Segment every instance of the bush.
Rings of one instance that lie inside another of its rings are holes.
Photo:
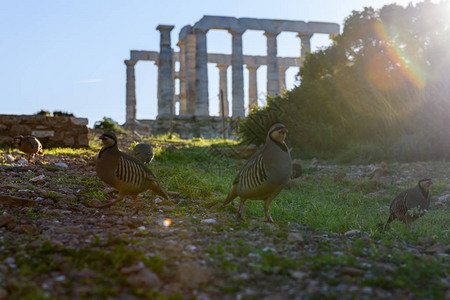
[[[36,113],[36,115],[38,115],[51,116],[51,113],[48,111],[42,110]]]
[[[110,131],[118,133],[126,133],[126,132],[118,123],[113,120],[109,118],[104,117],[102,121],[99,121],[95,122],[94,127],[94,129],[98,129],[104,131]]]
[[[58,111],[54,111],[53,114],[53,116],[63,116],[74,117],[74,114],[73,113]]]

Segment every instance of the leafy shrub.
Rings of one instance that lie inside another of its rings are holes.
[[[45,110],[42,110],[36,113],[36,115],[38,115],[51,116],[51,113],[50,112]]]
[[[65,116],[74,117],[74,114],[72,113],[60,111],[54,111],[53,114],[53,116]]]
[[[105,131],[110,131],[120,133],[125,133],[126,131],[116,122],[109,118],[105,117],[104,117],[102,121],[99,121],[95,122],[94,127],[94,129],[97,129]]]

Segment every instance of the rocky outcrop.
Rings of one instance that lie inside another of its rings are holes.
[[[88,118],[80,118],[65,116],[53,116],[53,117],[41,115],[0,115],[0,145],[11,145],[11,139],[17,135],[32,135],[38,138],[45,148],[54,147],[89,147],[89,130],[87,126],[88,122]]]

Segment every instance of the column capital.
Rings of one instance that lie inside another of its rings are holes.
[[[209,30],[210,29],[198,28],[194,28],[193,30],[194,34],[206,34]]]
[[[170,31],[175,27],[172,25],[158,25],[156,29],[160,31]]]
[[[247,64],[246,67],[248,70],[256,70],[261,66],[259,65],[251,65]]]
[[[313,35],[313,33],[300,33],[300,32],[295,35],[301,39],[311,39],[311,38]]]
[[[241,35],[247,30],[243,29],[228,29],[228,32],[233,35]]]
[[[266,31],[265,30],[264,35],[269,38],[270,37],[276,38],[279,34],[281,32],[273,31]]]
[[[124,60],[124,62],[127,66],[131,67],[135,65],[138,61],[136,60]]]
[[[222,65],[218,64],[215,66],[219,69],[226,69],[224,70],[228,69],[229,65]]]

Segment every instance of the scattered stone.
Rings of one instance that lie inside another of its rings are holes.
[[[342,172],[338,172],[334,177],[334,181],[342,183],[343,179],[347,176],[347,174]]]
[[[427,254],[434,254],[445,253],[446,251],[446,246],[443,244],[439,242],[438,242],[433,245],[427,248],[424,252]]]
[[[16,219],[15,217],[8,214],[3,214],[1,215],[0,216],[0,227],[6,227],[9,229],[10,229],[14,228],[16,223]]]
[[[199,223],[206,224],[217,224],[217,223],[216,219],[210,218],[212,219],[207,219],[201,220],[201,222]]]
[[[65,163],[60,162],[53,164],[58,167],[63,169],[67,169],[68,167],[69,166]]]
[[[288,189],[299,189],[300,187],[298,183],[293,180],[289,180],[286,185],[285,188]]]
[[[103,203],[99,200],[95,198],[91,200],[87,203],[87,206],[93,208],[97,208],[101,206],[102,204]]]
[[[129,267],[124,267],[120,269],[120,272],[125,275],[128,275],[132,273],[136,273],[141,271],[145,266],[141,261]]]
[[[8,294],[6,290],[4,288],[0,287],[0,300],[4,300],[8,299]]]
[[[177,274],[178,280],[180,283],[188,287],[194,288],[200,285],[200,284],[204,284],[208,282],[210,278],[210,272],[208,268],[199,264],[195,262],[186,262],[188,263],[183,263],[178,266],[178,270]]]
[[[28,160],[22,158],[16,161],[18,162],[16,163],[21,164],[28,164]]]
[[[16,232],[20,234],[25,234],[36,235],[39,233],[39,229],[31,225],[25,224],[26,225],[21,225],[16,227],[14,230],[14,232]]]
[[[365,271],[357,268],[349,267],[342,267],[340,270],[340,272],[344,275],[356,276],[359,277],[364,275],[365,273]]]
[[[360,234],[361,231],[359,230],[351,230],[344,233],[344,235],[348,237],[352,237],[357,235]]]
[[[153,272],[147,268],[143,268],[137,273],[132,274],[128,277],[128,281],[131,286],[136,287],[147,289],[158,288],[162,285],[161,281],[157,275]]]
[[[40,175],[35,177],[34,177],[29,180],[31,182],[43,182],[45,177],[45,175]]]
[[[3,156],[6,160],[7,163],[13,163],[15,160],[14,156],[13,156],[10,154],[4,154]]]
[[[289,270],[289,275],[295,279],[300,280],[302,280],[308,276],[308,274],[304,272],[300,271],[291,270],[290,272]]]
[[[292,243],[303,243],[304,241],[303,237],[300,233],[292,232],[288,234],[288,241]]]

